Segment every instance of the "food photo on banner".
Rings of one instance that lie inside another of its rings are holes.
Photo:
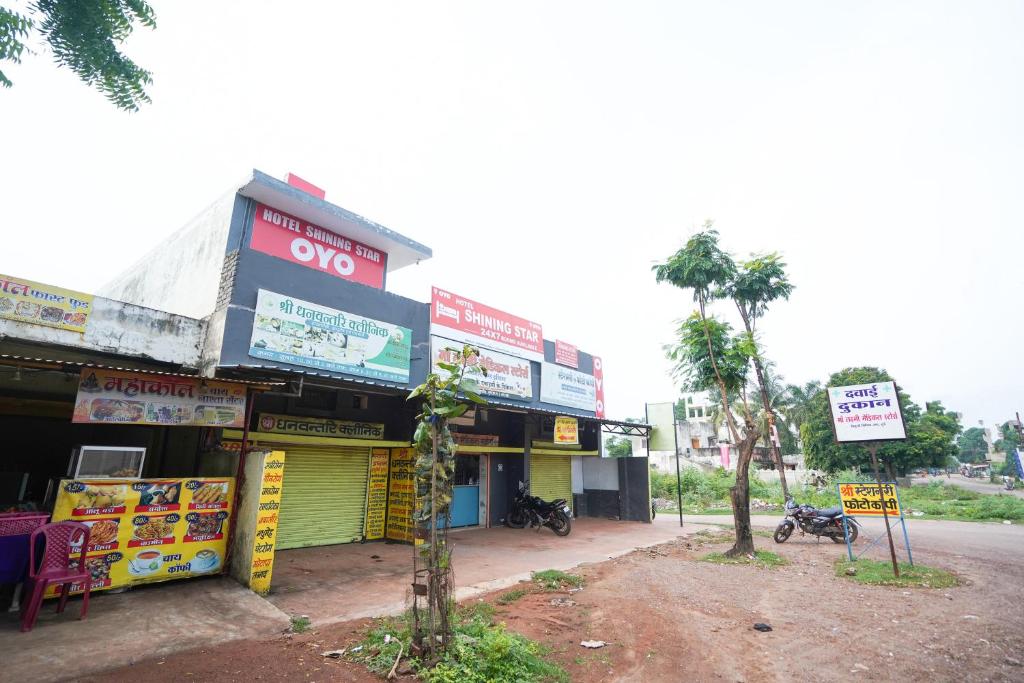
[[[163,581],[222,572],[232,509],[234,478],[158,479],[87,479],[61,480],[53,512],[53,521],[74,520],[91,528],[85,562],[91,578],[90,592],[136,584]],[[76,584],[71,587],[71,593],[82,592],[83,586]],[[59,587],[53,586],[46,597],[55,597]],[[72,555],[77,556],[80,548],[72,548]]]
[[[91,295],[64,289],[24,279],[0,274],[0,317],[18,322],[62,329],[80,333],[85,332],[89,315],[92,311],[93,299]]]
[[[408,383],[410,370],[412,329],[349,313],[266,290],[259,289],[249,353],[251,357],[393,382]]]

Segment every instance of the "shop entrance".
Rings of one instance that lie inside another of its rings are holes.
[[[369,459],[369,449],[356,447],[282,445],[273,447],[286,451],[287,457],[284,475],[277,541],[277,549],[284,549],[354,542],[363,538]]]
[[[572,506],[571,462],[569,455],[552,455],[530,454],[530,494],[549,502],[559,498],[564,499]]]
[[[501,453],[492,453],[489,457],[490,488],[489,517],[490,527],[504,525],[504,520],[509,510],[520,481],[525,481],[524,470],[524,456],[520,453],[513,454]]]
[[[451,524],[452,528],[478,525],[480,521],[480,469],[481,455],[460,455],[455,457],[455,469],[453,481],[453,498],[451,510]]]

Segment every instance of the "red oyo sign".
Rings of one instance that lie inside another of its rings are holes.
[[[255,250],[341,278],[377,288],[383,288],[386,270],[387,254],[329,230],[294,217],[262,204],[257,204],[250,247]]]
[[[578,356],[578,351],[577,347],[573,345],[556,339],[555,346],[555,361],[556,363],[578,369],[579,365]]]
[[[522,358],[543,362],[544,354],[542,328],[540,324],[515,316],[443,290],[433,286],[432,291],[431,314],[432,333],[451,339],[480,346]]]

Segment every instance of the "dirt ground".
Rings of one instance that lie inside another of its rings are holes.
[[[1014,681],[1024,680],[1024,617],[1019,609],[1008,609],[1007,598],[1024,585],[1024,568],[1011,559],[967,557],[940,550],[921,551],[929,565],[955,570],[964,581],[960,587],[937,590],[862,586],[834,576],[832,563],[845,554],[845,547],[795,537],[781,547],[758,535],[757,547],[779,551],[791,564],[774,569],[716,565],[698,561],[706,553],[727,548],[718,531],[708,532],[579,569],[586,582],[583,590],[575,593],[534,591],[508,606],[497,605],[497,620],[551,648],[549,656],[567,669],[573,681],[832,681],[852,676],[881,680]],[[323,658],[320,652],[354,645],[371,620],[333,624],[304,633],[260,641],[239,641],[207,650],[180,653],[82,680],[123,681],[143,676],[150,681],[379,681],[356,664]],[[607,647],[590,651],[579,646],[586,638],[607,641]],[[756,621],[770,624],[774,630],[764,634],[751,628]],[[508,588],[480,598],[493,603]],[[559,598],[576,604],[552,605]]]

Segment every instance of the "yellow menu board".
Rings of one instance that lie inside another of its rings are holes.
[[[257,521],[254,537],[249,586],[251,590],[262,595],[268,594],[270,588],[274,558],[285,462],[285,451],[273,451],[265,457],[261,485]]]
[[[164,479],[81,479],[61,481],[52,518],[56,521],[73,520],[90,526],[90,537],[86,553],[86,564],[91,576],[91,591],[223,572],[235,484],[234,478],[168,478]],[[46,597],[56,596],[57,588],[51,587]],[[83,586],[75,584],[72,593],[82,592]],[[78,548],[73,548],[72,556],[78,558]]]
[[[415,505],[415,487],[414,472],[416,455],[413,448],[394,448],[390,454],[390,477],[386,532],[387,539],[409,542],[413,541],[413,527],[412,516]]]
[[[364,535],[367,540],[383,539],[385,532],[385,521],[387,509],[389,465],[389,449],[383,448],[372,448],[370,459],[366,517]]]

